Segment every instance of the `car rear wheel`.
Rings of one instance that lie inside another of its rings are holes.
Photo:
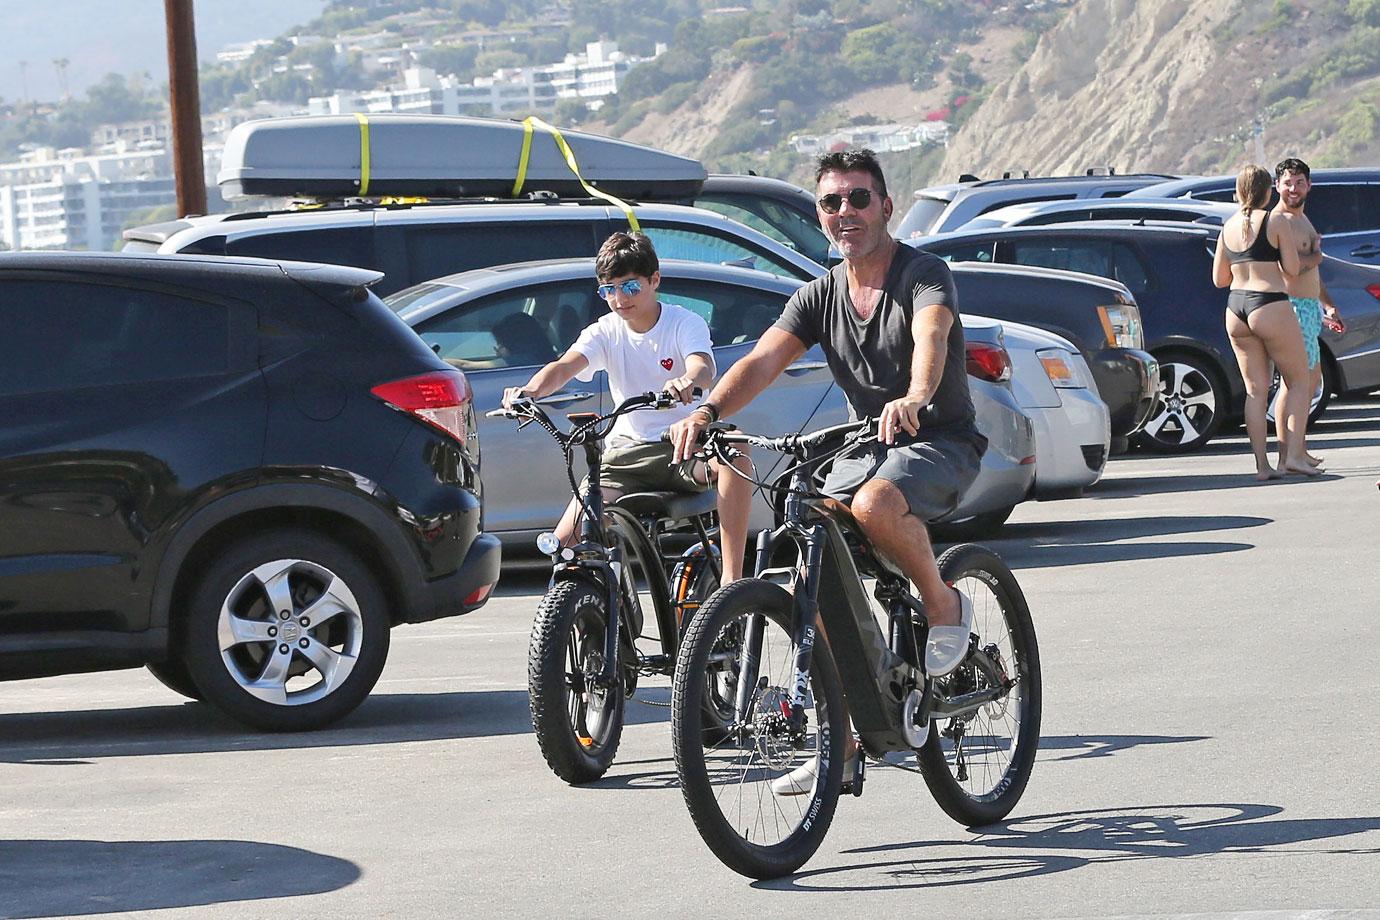
[[[1217,433],[1228,410],[1226,388],[1219,373],[1206,358],[1177,351],[1160,357],[1160,385],[1158,402],[1142,430],[1136,436],[1137,443],[1149,450],[1162,453],[1187,453],[1203,447]]]
[[[317,729],[347,715],[363,701],[380,676],[387,656],[390,621],[384,598],[374,576],[352,551],[333,541],[307,531],[278,530],[232,545],[210,564],[194,591],[188,610],[184,661],[204,699],[240,721],[269,732]]]
[[[1312,395],[1308,419],[1310,426],[1318,420],[1326,409],[1336,387],[1336,374],[1327,357],[1323,355],[1321,362],[1323,372],[1320,384]],[[1277,370],[1272,375],[1267,407],[1267,420],[1272,426],[1275,422],[1274,406],[1280,383],[1280,377]]]

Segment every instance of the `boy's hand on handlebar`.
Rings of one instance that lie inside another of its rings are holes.
[[[894,444],[902,431],[911,436],[917,435],[919,428],[919,415],[926,405],[916,397],[905,396],[888,402],[883,408],[878,418],[878,439],[889,445]]]
[[[693,411],[690,415],[671,426],[668,432],[668,437],[674,448],[673,458],[675,462],[682,462],[691,459],[698,448],[701,437],[710,425],[707,413]]]
[[[686,375],[668,381],[665,385],[665,390],[677,399],[683,404],[690,404],[698,394],[694,379],[690,376]]]

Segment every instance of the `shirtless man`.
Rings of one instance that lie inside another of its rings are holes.
[[[1322,369],[1318,337],[1324,324],[1337,333],[1345,330],[1336,309],[1322,282],[1318,268],[1323,258],[1320,236],[1303,212],[1311,182],[1311,173],[1307,164],[1296,158],[1287,158],[1279,163],[1275,170],[1276,188],[1280,200],[1270,214],[1289,222],[1294,239],[1299,240],[1300,274],[1290,279],[1289,290],[1290,298],[1302,330],[1310,368],[1310,393],[1316,393],[1322,382]],[[1285,431],[1283,409],[1286,389],[1282,384],[1274,407],[1281,459],[1285,454]],[[1303,455],[1310,464],[1318,466],[1322,461],[1304,451]]]

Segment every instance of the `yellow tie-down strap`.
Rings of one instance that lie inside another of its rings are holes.
[[[631,205],[615,196],[597,189],[590,185],[582,176],[575,157],[569,145],[557,128],[534,116],[529,116],[523,120],[524,135],[515,183],[512,192],[512,197],[518,197],[524,185],[529,161],[534,127],[539,127],[550,133],[570,169],[585,190],[592,196],[609,202],[622,210],[633,231],[640,231],[640,227]]]
[[[366,197],[370,180],[370,143],[369,122],[366,115],[359,113],[354,113],[360,127],[360,167],[359,196]]]

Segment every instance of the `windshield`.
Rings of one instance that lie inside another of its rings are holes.
[[[942,214],[951,202],[942,198],[922,197],[916,200],[899,225],[894,235],[901,240],[929,235]]]

